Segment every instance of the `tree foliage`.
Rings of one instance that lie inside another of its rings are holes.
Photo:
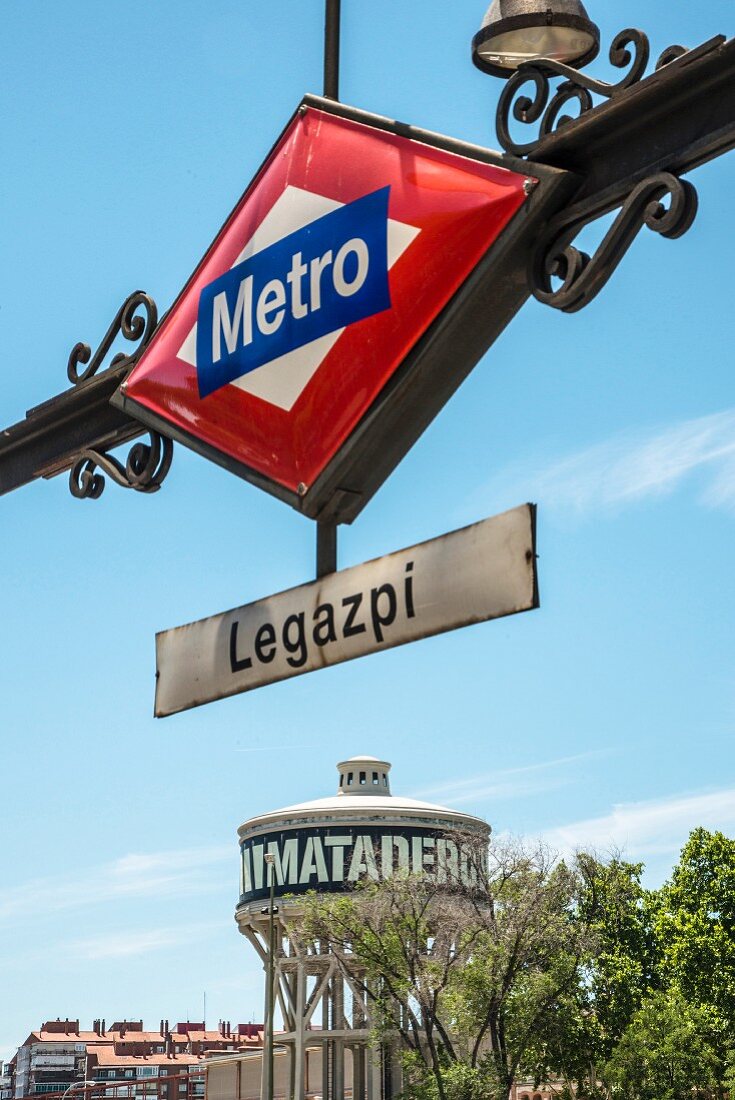
[[[416,1095],[428,1087],[442,1100],[460,1085],[467,1098],[475,1091],[506,1097],[518,1073],[532,1065],[537,1076],[545,1071],[548,1051],[541,1037],[554,1031],[563,1004],[581,1008],[579,993],[604,942],[612,959],[612,938],[601,935],[608,909],[628,929],[624,892],[637,896],[622,868],[603,874],[597,861],[583,856],[571,863],[557,862],[543,847],[528,848],[517,842],[493,843],[488,856],[475,839],[476,885],[470,890],[411,876],[396,876],[340,896],[314,896],[308,904],[305,926],[309,935],[329,945],[345,970],[359,974],[372,1007],[373,1021],[380,1033],[396,1035],[409,1058],[407,1073]]]
[[[544,847],[494,841],[488,857],[483,841],[465,837],[465,849],[473,851],[474,886],[400,874],[339,895],[313,895],[306,901],[304,933],[328,946],[353,982],[359,982],[371,1006],[371,1023],[377,1040],[397,1043],[403,1053],[405,1094],[415,1100],[506,1100],[516,1080],[529,1078],[585,1100],[674,1100],[735,1095],[735,841],[699,828],[693,832],[668,883],[656,892],[642,886],[642,865],[581,852],[573,860],[556,861]]]
[[[691,1003],[713,1005],[731,1032],[735,1035],[735,841],[719,833],[699,828],[692,832],[670,880],[659,893],[656,904],[655,928],[660,958],[660,969],[663,981],[676,984]]]
[[[576,863],[579,879],[577,916],[588,930],[589,949],[581,962],[576,981],[555,1003],[535,1041],[535,1061],[526,1067],[537,1080],[556,1078],[565,1082],[570,1092],[582,1089],[588,1096],[598,1090],[599,1068],[609,1057],[654,981],[655,949],[646,892],[641,884],[642,865],[627,863],[616,856],[604,861],[588,853],[578,853]]]
[[[715,1098],[718,1094],[723,1068],[718,1052],[718,1027],[705,1007],[690,1004],[678,990],[654,994],[635,1014],[603,1071],[603,1076],[612,1096],[625,1100],[692,1100],[693,1095]]]

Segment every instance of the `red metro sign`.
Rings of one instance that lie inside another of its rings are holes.
[[[197,268],[114,401],[137,418],[284,499],[311,517],[349,521],[356,515],[451,394],[528,295],[516,269],[525,262],[522,247],[504,267],[502,240],[531,238],[562,174],[511,161],[489,152],[401,126],[314,96],[306,98]]]

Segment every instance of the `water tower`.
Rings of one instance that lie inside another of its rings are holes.
[[[324,1100],[341,1100],[348,1094],[355,1100],[387,1100],[398,1088],[390,1054],[369,1047],[370,1015],[363,993],[339,969],[334,956],[302,941],[299,932],[301,909],[300,896],[308,891],[343,892],[363,878],[379,879],[400,869],[430,878],[452,868],[456,877],[472,873],[471,859],[465,855],[462,840],[468,833],[488,839],[490,827],[479,818],[433,804],[391,794],[389,763],[371,756],[357,756],[338,764],[339,780],[337,794],[270,812],[248,820],[240,828],[241,884],[236,916],[239,928],[255,948],[268,975],[272,962],[275,999],[283,1020],[284,1031],[277,1036],[278,1047],[288,1050],[290,1075],[289,1100],[304,1100],[307,1094],[320,1094]],[[269,1097],[270,1058],[263,1058],[263,1098]],[[316,1084],[306,1054],[316,1050],[320,1079]],[[271,874],[276,913],[270,913]],[[266,1020],[270,1007],[266,980]]]

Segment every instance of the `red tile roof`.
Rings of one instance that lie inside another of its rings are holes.
[[[108,1046],[89,1046],[88,1054],[94,1056],[98,1066],[112,1068],[121,1067],[186,1065],[195,1065],[200,1061],[200,1057],[196,1055],[180,1053],[167,1055],[162,1053],[142,1055],[120,1054]]]
[[[224,1036],[220,1031],[211,1030],[207,1031],[201,1030],[189,1030],[186,1032],[171,1032],[171,1038],[175,1043],[198,1042],[216,1042],[226,1040],[231,1041],[231,1037]]]
[[[37,1031],[32,1032],[22,1045],[26,1045],[36,1042],[44,1042],[61,1044],[70,1043],[80,1043],[99,1042],[101,1038],[104,1042],[105,1036],[101,1037],[95,1032],[91,1031],[68,1032],[50,1031],[40,1029]],[[112,1035],[108,1041],[112,1042]]]
[[[109,1029],[105,1032],[105,1037],[109,1036],[114,1037],[115,1042],[120,1043],[130,1043],[141,1042],[156,1043],[160,1044],[165,1042],[165,1036],[159,1032],[149,1032],[125,1030],[120,1032]]]

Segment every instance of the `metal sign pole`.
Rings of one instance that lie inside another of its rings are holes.
[[[317,579],[337,571],[337,523],[328,521],[317,521],[316,566],[316,573]]]
[[[326,0],[325,25],[324,72],[324,96],[335,100],[339,99],[340,28],[341,0]]]

